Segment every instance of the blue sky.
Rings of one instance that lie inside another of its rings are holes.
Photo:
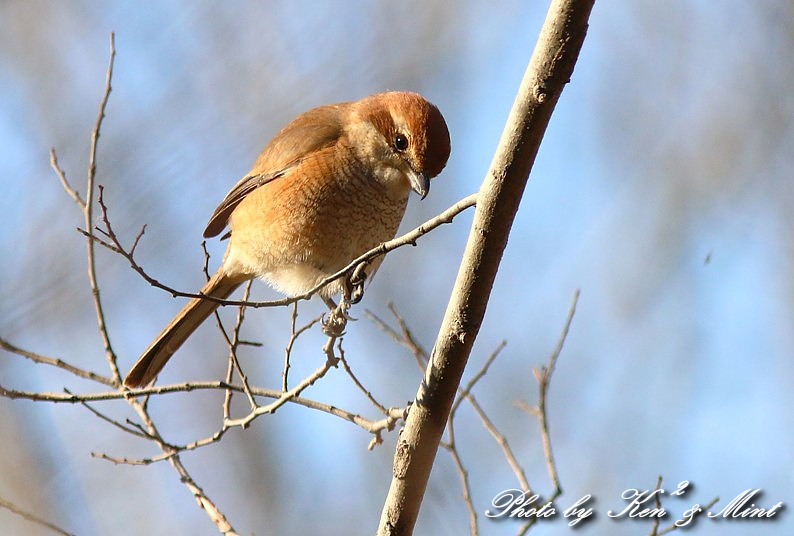
[[[681,2],[670,3],[611,1],[597,2],[582,55],[549,126],[517,217],[472,360],[470,375],[502,339],[508,345],[478,389],[480,400],[517,450],[538,492],[549,493],[535,423],[513,407],[513,400],[535,401],[536,387],[530,370],[543,364],[559,336],[574,289],[581,288],[579,307],[549,395],[552,432],[567,506],[586,493],[594,494],[597,518],[577,530],[589,534],[648,534],[650,524],[607,519],[606,510],[622,509],[621,493],[628,488],[650,488],[661,473],[669,490],[684,479],[695,484],[683,499],[668,499],[673,514],[719,495],[722,505],[747,488],[762,488],[762,507],[792,500],[790,417],[792,368],[792,120],[791,7],[782,2]],[[191,290],[202,282],[200,235],[210,212],[274,133],[293,116],[315,105],[353,99],[388,88],[418,90],[441,108],[451,129],[452,157],[424,203],[413,198],[402,229],[412,228],[478,188],[486,171],[545,13],[545,2],[334,3],[275,2],[265,5],[162,2],[144,9],[132,2],[54,4],[11,1],[0,6],[0,176],[5,224],[0,237],[0,335],[26,348],[102,371],[104,364],[85,279],[81,218],[48,166],[48,147],[56,146],[61,164],[82,193],[90,133],[104,82],[109,31],[116,31],[116,70],[99,152],[98,182],[105,185],[115,229],[128,241],[147,223],[137,257],[150,273],[176,287]],[[187,464],[243,532],[348,534],[373,531],[388,482],[395,435],[370,454],[366,434],[341,421],[300,408],[286,408],[216,447],[184,456]],[[214,532],[168,466],[117,467],[88,456],[91,451],[131,457],[152,455],[151,447],[108,428],[83,409],[4,400],[0,404],[1,427],[20,431],[1,440],[8,459],[0,465],[0,496],[47,515],[78,534]],[[392,300],[425,346],[432,347],[472,217],[466,214],[411,247],[389,255],[358,309],[344,344],[352,364],[388,405],[402,404],[414,395],[419,380],[412,359],[364,318],[364,308],[386,317]],[[143,282],[118,258],[101,251],[98,263],[113,341],[125,369],[181,304]],[[483,515],[496,493],[517,484],[474,412],[462,409],[458,427],[483,534],[515,534],[515,524],[485,520]],[[420,533],[460,534],[468,530],[457,477],[448,455],[440,451],[420,518]],[[154,411],[174,440],[188,441],[212,433],[220,412],[217,397],[188,395],[153,401]],[[247,336],[268,342],[244,355],[260,383],[277,382],[289,311],[251,311]],[[224,366],[222,340],[208,327],[173,360],[162,382],[217,377]],[[97,387],[5,354],[0,361],[4,386],[23,389],[95,391]],[[696,534],[783,534],[793,526],[785,509],[775,522],[697,522]],[[311,397],[371,412],[341,373],[314,386]],[[303,342],[296,374],[317,367],[319,335]],[[34,535],[32,527],[0,510],[0,523]],[[534,529],[535,534],[562,534],[568,530],[560,519]],[[301,306],[305,320],[321,310],[319,303]],[[124,405],[108,404],[102,409],[126,417]],[[261,299],[277,296],[259,283],[254,290]],[[216,260],[224,245],[209,244]]]

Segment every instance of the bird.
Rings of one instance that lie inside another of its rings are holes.
[[[362,254],[394,237],[404,214],[411,190],[424,200],[430,189],[430,181],[444,169],[451,151],[448,127],[439,109],[417,93],[392,91],[371,95],[359,100],[317,107],[301,114],[284,127],[265,147],[248,173],[234,185],[212,214],[202,236],[212,238],[229,228],[222,238],[229,241],[219,269],[210,277],[198,294],[226,300],[242,283],[258,277],[289,298],[305,294]],[[144,351],[124,379],[124,385],[130,388],[146,386],[153,381],[174,353],[218,306],[220,302],[196,297],[190,300]],[[339,278],[324,285],[317,293],[331,308],[334,296],[345,291],[345,278]],[[364,269],[363,277],[370,279],[384,258],[379,257]]]

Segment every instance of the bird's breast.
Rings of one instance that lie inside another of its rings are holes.
[[[363,253],[394,237],[405,210],[409,190],[397,191],[387,188],[369,167],[356,160],[352,151],[339,151],[338,147],[322,151],[302,161],[282,177],[258,188],[241,201],[230,217],[231,237],[224,268],[251,276],[262,277],[278,290],[288,295],[295,295],[304,293]],[[340,289],[337,283],[322,292],[327,295],[335,294]],[[372,275],[380,261],[374,263],[367,272]]]

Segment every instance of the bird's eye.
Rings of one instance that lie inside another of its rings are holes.
[[[408,147],[408,139],[402,134],[396,134],[394,141],[394,146],[397,151],[401,152],[405,151]]]

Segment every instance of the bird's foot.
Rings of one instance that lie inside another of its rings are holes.
[[[343,298],[338,306],[329,298],[324,299],[330,310],[328,316],[323,318],[321,322],[321,328],[323,333],[330,337],[338,337],[343,336],[348,320],[356,320],[348,315],[347,311],[351,304]]]
[[[367,276],[362,267],[361,269],[356,269],[350,277],[344,279],[343,294],[343,301],[346,301],[350,304],[356,304],[360,302],[363,296],[364,290],[364,285]]]

